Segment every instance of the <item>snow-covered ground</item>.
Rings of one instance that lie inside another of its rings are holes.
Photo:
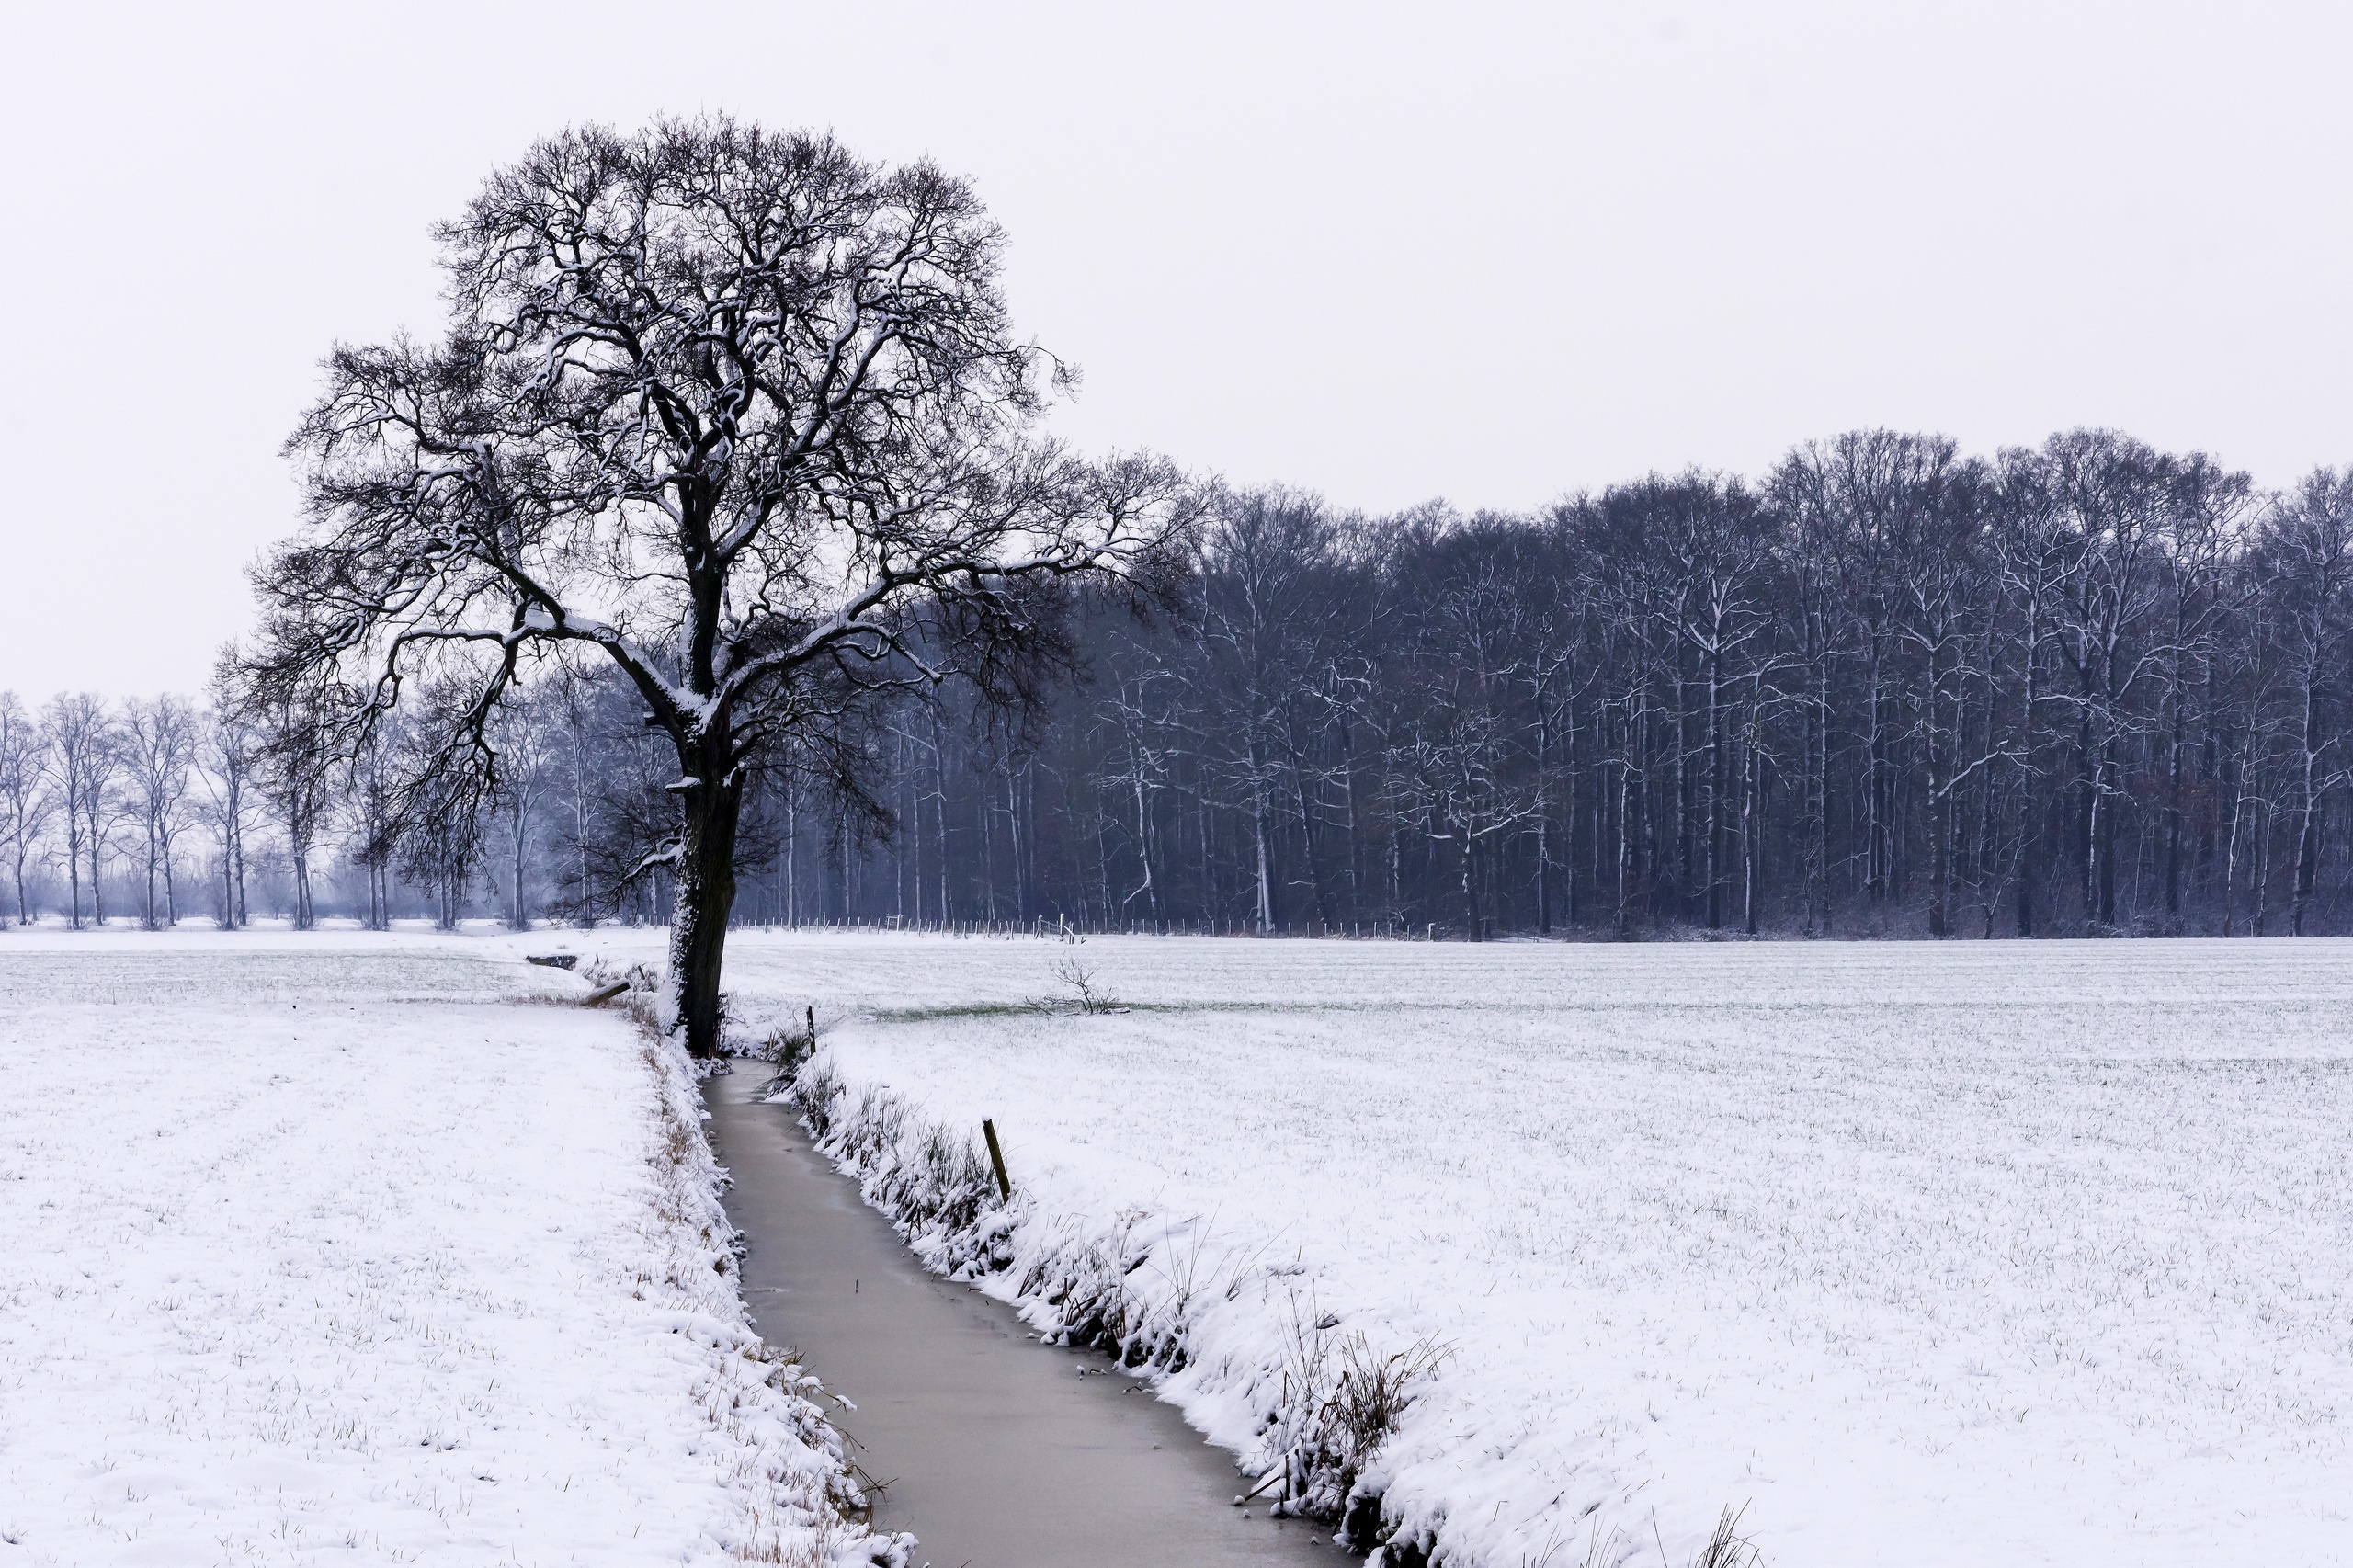
[[[730,985],[746,1014],[793,1019],[813,1001],[877,1191],[919,1178],[931,1123],[961,1137],[994,1117],[1019,1190],[1009,1239],[918,1237],[938,1258],[1011,1254],[991,1285],[1044,1324],[1088,1256],[1116,1286],[1131,1333],[1183,1335],[1188,1362],[1162,1384],[1209,1433],[1262,1463],[1305,1336],[1383,1356],[1421,1344],[1448,1349],[1370,1477],[1404,1531],[1479,1568],[1689,1560],[1727,1506],[1772,1564],[1798,1568],[2353,1563],[2353,945],[2335,942],[1557,946],[1098,938],[1077,948],[1025,940],[747,933],[730,946]],[[1051,966],[1074,956],[1132,1012],[1046,1017],[1021,1001],[1068,994]]]
[[[839,1524],[837,1459],[788,1365],[745,1330],[683,1062],[645,1047],[623,1017],[578,1009],[582,981],[517,962],[513,940],[192,931],[167,936],[9,932],[0,937],[0,1565],[378,1562],[590,1564],[869,1561],[861,1530]]]

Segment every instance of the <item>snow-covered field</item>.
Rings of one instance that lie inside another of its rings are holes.
[[[1798,1568],[2353,1563],[2353,945],[2333,942],[1555,946],[1097,938],[1084,945],[889,936],[745,934],[730,947],[730,984],[747,1013],[793,1018],[813,1000],[876,1191],[919,1177],[927,1122],[963,1136],[994,1117],[1019,1189],[1009,1239],[919,1237],[940,1259],[1011,1253],[991,1285],[1044,1324],[1088,1257],[1120,1291],[1126,1329],[1165,1349],[1173,1324],[1189,1360],[1162,1385],[1211,1435],[1266,1463],[1285,1382],[1306,1373],[1293,1324],[1380,1357],[1422,1343],[1449,1350],[1368,1478],[1404,1532],[1480,1568],[1689,1560],[1727,1506],[1771,1564]],[[1132,1012],[1046,1017],[1020,1002],[1067,994],[1050,966],[1074,955]]]
[[[1162,1390],[1254,1465],[1302,1432],[1297,1383],[1419,1345],[1446,1350],[1366,1478],[1395,1526],[1468,1568],[1688,1561],[1726,1507],[1772,1565],[2353,1563],[2353,946],[2345,943],[1486,946],[1099,938],[1082,945],[874,935],[739,933],[729,980],[745,1017],[795,1021],[812,1002],[877,1195],[921,1187],[933,1124],[961,1139],[994,1117],[1020,1190],[1011,1214],[916,1238],[940,1260],[1009,1257],[990,1286],[1051,1326],[1082,1301],[1153,1354],[1185,1351]],[[507,937],[8,934],[0,945],[0,1563],[716,1562],[777,1551],[834,1474],[824,1435],[743,1328],[676,1062],[649,1058],[622,1019],[555,1006],[583,983],[513,961],[525,946],[658,959],[658,932]],[[1074,958],[1132,1010],[1094,1017],[1024,1006],[1070,994],[1052,968]]]
[[[644,1047],[624,1017],[530,1001],[576,1003],[583,982],[517,962],[512,941],[194,932],[0,935],[0,1568],[32,1564],[809,1562],[869,1559],[827,1497],[838,1467],[789,1368],[745,1331],[683,1063]]]

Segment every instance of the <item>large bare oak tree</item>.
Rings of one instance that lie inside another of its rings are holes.
[[[703,118],[627,136],[592,128],[554,137],[491,178],[462,217],[438,228],[453,316],[443,339],[335,349],[324,394],[288,443],[307,485],[306,526],[256,571],[266,617],[247,670],[260,700],[314,702],[337,746],[354,750],[408,687],[423,693],[450,768],[491,758],[487,724],[529,658],[565,643],[598,648],[623,674],[676,753],[677,834],[654,858],[676,877],[665,1020],[699,1055],[718,1049],[721,970],[746,768],[864,687],[931,683],[992,664],[1041,631],[1052,579],[1132,570],[1152,558],[1187,506],[1178,477],[1150,459],[1082,462],[1035,435],[1035,417],[1061,367],[1013,335],[998,280],[1003,238],[969,187],[926,164],[883,168],[822,137]]]

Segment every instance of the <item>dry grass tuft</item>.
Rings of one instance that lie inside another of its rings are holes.
[[[1689,1568],[1762,1568],[1762,1555],[1751,1541],[1738,1533],[1738,1528],[1745,1511],[1745,1506],[1741,1510],[1724,1509],[1710,1540],[1692,1562]]]

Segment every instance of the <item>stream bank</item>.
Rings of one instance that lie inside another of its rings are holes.
[[[882,1483],[875,1526],[918,1535],[915,1562],[950,1568],[1340,1568],[1354,1561],[1328,1543],[1328,1528],[1234,1508],[1230,1500],[1244,1486],[1227,1453],[1206,1443],[1174,1410],[1098,1353],[1039,1346],[1008,1305],[926,1270],[889,1223],[812,1144],[789,1108],[758,1101],[767,1074],[750,1062],[704,1086],[714,1153],[734,1178],[725,1206],[749,1244],[741,1275],[753,1320],[770,1343],[793,1346],[847,1409],[824,1401],[865,1474]]]

